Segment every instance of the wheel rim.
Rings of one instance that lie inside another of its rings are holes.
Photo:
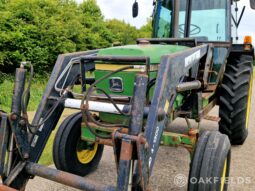
[[[251,105],[251,98],[252,92],[253,78],[253,74],[251,77],[248,93],[247,107],[246,114],[246,127],[248,130],[249,121],[249,117]]]
[[[225,179],[226,179],[227,165],[227,158],[224,162],[224,166],[221,179],[221,187],[220,191],[224,191]]]
[[[98,144],[96,143],[90,147],[92,147],[93,148],[88,148],[88,146],[86,142],[81,140],[80,139],[77,145],[77,157],[80,163],[85,164],[87,164],[91,162],[94,158],[97,152],[98,146]]]

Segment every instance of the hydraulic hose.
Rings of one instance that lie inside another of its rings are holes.
[[[97,88],[95,88],[97,84],[98,84],[104,80],[117,73],[125,70],[132,69],[135,67],[133,66],[126,66],[111,72],[97,80],[92,84],[84,94],[83,98],[81,102],[81,106],[83,106],[85,101],[85,104],[87,107],[86,106],[84,110],[82,110],[83,116],[86,116],[84,120],[85,123],[87,127],[90,131],[92,133],[96,136],[103,139],[110,139],[111,137],[111,135],[106,135],[104,136],[97,133],[94,129],[89,126],[88,119],[90,120],[97,125],[105,127],[114,127],[118,126],[121,128],[117,129],[120,131],[123,127],[128,127],[127,125],[121,124],[106,124],[96,121],[91,115],[89,111],[89,106],[88,108],[89,103],[89,99],[91,94],[94,90],[98,90],[105,94],[108,98],[110,97],[104,90]],[[117,106],[112,99],[109,99],[113,104],[118,111],[120,111],[120,110]],[[120,113],[121,113],[125,114],[121,111]]]

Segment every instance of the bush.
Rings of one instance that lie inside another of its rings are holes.
[[[0,85],[1,85],[6,77],[6,74],[5,74],[0,71]]]
[[[50,72],[58,55],[63,53],[81,51],[111,46],[114,42],[118,41],[124,44],[134,43],[139,34],[147,35],[143,28],[140,33],[137,29],[124,22],[116,20],[112,20],[105,22],[101,12],[95,0],[85,0],[82,4],[78,4],[73,0],[12,0],[10,1],[0,1],[0,71],[7,73],[14,72],[15,68],[19,65],[21,61],[31,61],[33,64],[37,73]]]
[[[60,0],[29,0],[14,0],[4,5],[0,12],[0,62],[2,71],[13,71],[19,64],[23,60],[27,60],[32,61],[37,71],[49,71],[54,64],[58,54],[104,47],[111,45],[112,40],[109,34],[107,39],[103,36],[111,32],[105,26],[101,12],[94,0],[88,0],[78,6],[75,1],[67,0],[66,1]]]
[[[33,80],[31,88],[30,101],[28,107],[28,111],[35,111],[38,106],[42,97],[44,90],[47,84],[47,82],[48,76],[36,76]],[[12,99],[13,94],[14,82],[14,77],[10,75],[5,75],[5,78],[3,82],[1,83],[0,84],[0,110],[3,110],[7,112],[10,112]]]

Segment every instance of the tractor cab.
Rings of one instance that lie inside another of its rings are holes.
[[[152,37],[159,39],[175,39],[179,41],[177,44],[174,40],[175,45],[184,45],[191,46],[187,43],[181,43],[190,39],[194,39],[199,43],[197,44],[209,43],[213,44],[213,65],[211,69],[214,72],[211,72],[209,81],[213,83],[218,83],[219,79],[217,74],[224,70],[224,64],[228,54],[247,54],[254,57],[251,37],[249,35],[244,39],[251,39],[241,44],[232,43],[239,41],[238,32],[238,28],[245,12],[245,6],[242,7],[239,19],[238,16],[238,12],[240,11],[239,0],[213,0],[215,1],[207,0],[154,0],[153,23],[153,30]],[[254,9],[254,1],[250,0],[251,9]],[[164,41],[159,43],[165,43]]]
[[[155,1],[155,5],[153,17],[153,37],[160,38],[180,38],[197,37],[201,37],[205,40],[212,41],[230,41],[231,39],[230,31],[231,23],[230,17],[231,13],[230,11],[231,1],[229,0],[225,1],[219,0],[210,1],[212,0],[201,0],[193,1],[183,0],[177,1],[171,0]]]
[[[202,40],[222,42],[233,42],[234,38],[237,42],[239,39],[237,31],[242,19],[246,9],[246,6],[240,7],[239,4],[240,0],[213,0],[215,1],[207,0],[155,0],[153,4],[154,5],[153,18],[153,38],[192,38],[196,37]],[[250,0],[250,8],[255,9],[255,0]],[[232,31],[236,31],[234,35]],[[240,15],[238,18],[238,14]]]

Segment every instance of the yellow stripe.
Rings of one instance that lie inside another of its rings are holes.
[[[226,179],[227,165],[227,158],[224,162],[224,165],[221,179],[221,187],[220,191],[224,191],[225,179]]]
[[[164,109],[164,110],[167,114],[169,107],[169,101],[167,99]]]
[[[248,91],[248,98],[247,102],[246,117],[246,127],[248,130],[249,120],[250,113],[251,103],[252,89],[253,80],[253,76],[251,76],[250,83]]]
[[[124,65],[120,64],[122,65],[110,64],[96,64],[95,69],[98,70],[114,71],[127,66],[131,66],[129,65]],[[129,69],[124,71],[129,71],[144,72],[146,67],[145,65],[137,65],[138,68],[140,66],[141,68]],[[150,65],[150,71],[157,71],[158,69],[158,65]],[[143,66],[144,68],[143,70],[142,68]]]

